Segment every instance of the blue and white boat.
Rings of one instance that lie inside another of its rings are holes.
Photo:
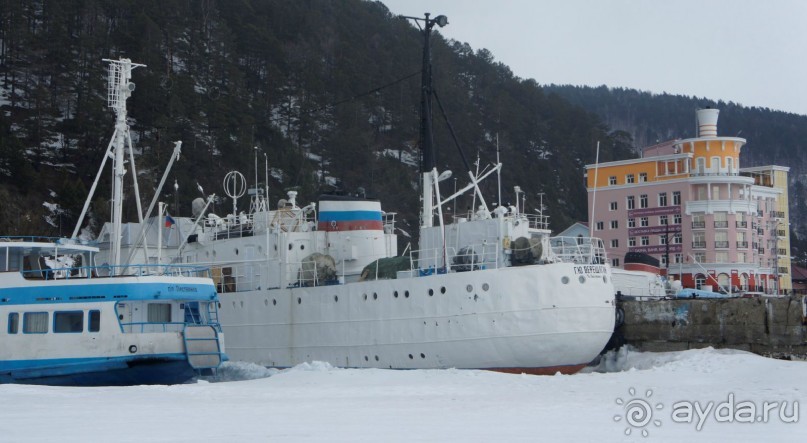
[[[0,238],[0,383],[15,383],[61,385],[120,385],[181,383],[218,367],[223,359],[216,290],[206,268],[131,265],[125,273],[108,266],[79,266],[84,263],[91,263],[97,251],[96,247],[32,238]]]
[[[115,131],[71,239],[57,239],[0,237],[0,383],[16,383],[62,385],[118,385],[182,383],[201,373],[211,373],[226,359],[218,317],[218,299],[215,286],[207,268],[160,265],[160,250],[154,258],[145,250],[147,264],[132,264],[121,256],[124,161],[127,145],[139,219],[147,218],[157,202],[165,175],[146,214],[141,211],[132,145],[127,122],[126,101],[134,89],[130,72],[139,65],[123,60],[110,61],[108,103],[117,113]],[[104,246],[113,252],[102,266],[94,266],[98,248],[78,239],[78,234],[107,160],[112,159],[112,226]],[[168,170],[178,154],[181,144],[177,143]]]

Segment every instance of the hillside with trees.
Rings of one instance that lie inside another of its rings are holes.
[[[257,153],[259,181],[264,182],[263,161],[268,160],[271,202],[284,197],[287,190],[297,190],[301,202],[315,201],[321,192],[357,193],[381,199],[384,210],[398,212],[398,226],[413,234],[418,224],[419,106],[422,35],[412,22],[392,15],[382,3],[358,0],[141,0],[0,0],[0,232],[10,235],[40,234],[70,235],[112,134],[114,117],[106,102],[106,66],[102,59],[124,57],[148,66],[134,70],[135,91],[129,101],[130,127],[136,148],[140,191],[145,204],[150,201],[176,140],[183,141],[182,155],[168,179],[180,187],[166,186],[161,197],[174,215],[190,215],[190,202],[199,195],[197,184],[209,194],[223,195],[221,180],[228,171],[237,170],[252,178]],[[465,154],[485,168],[495,161],[498,148],[504,168],[502,204],[511,201],[515,184],[525,190],[527,211],[537,209],[542,193],[555,232],[587,217],[583,165],[594,162],[596,143],[602,143],[601,161],[629,158],[648,140],[692,135],[694,109],[708,103],[670,96],[651,96],[625,91],[543,87],[533,80],[519,78],[488,51],[442,37],[438,31],[432,41],[435,88]],[[748,137],[750,155],[759,155],[743,164],[781,163],[796,168],[802,144],[803,117],[719,103],[722,132]],[[439,170],[452,169],[457,182],[444,182],[446,192],[467,183],[467,175],[442,114],[435,104],[434,122]],[[92,229],[108,218],[109,174],[104,174],[91,208]],[[764,136],[777,128],[782,135],[776,146]],[[492,197],[496,194],[496,180],[489,180],[483,190]],[[460,201],[454,212],[470,210],[471,198]],[[230,204],[221,200],[213,211],[225,212]],[[126,217],[136,220],[134,205],[127,205]]]

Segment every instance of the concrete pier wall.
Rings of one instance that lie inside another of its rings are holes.
[[[705,300],[689,299],[648,301],[623,301],[619,303],[625,313],[624,324],[616,331],[622,334],[626,343],[644,351],[674,351],[711,346],[717,348],[734,348],[765,355],[807,355],[807,330],[802,297],[764,298]]]

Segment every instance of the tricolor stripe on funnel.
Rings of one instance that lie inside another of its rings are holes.
[[[320,208],[318,224],[318,229],[322,231],[383,230],[381,209],[379,201],[333,200],[320,201]]]

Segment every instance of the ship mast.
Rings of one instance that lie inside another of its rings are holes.
[[[135,88],[135,84],[131,80],[131,70],[146,65],[133,63],[128,59],[113,60],[103,59],[109,63],[107,98],[108,107],[112,107],[116,115],[115,129],[100,167],[74,231],[71,238],[76,238],[80,229],[107,159],[111,158],[113,162],[112,199],[112,228],[110,234],[110,248],[111,254],[109,264],[115,266],[121,264],[121,238],[123,195],[123,178],[126,173],[124,166],[126,146],[128,142],[131,156],[131,138],[127,121],[127,113],[126,102]],[[138,217],[142,217],[139,200],[139,195],[135,195],[138,206]]]
[[[421,166],[422,186],[422,197],[421,228],[433,227],[433,188],[437,176],[435,154],[433,144],[432,119],[432,98],[433,94],[432,83],[430,38],[432,29],[435,24],[442,27],[448,24],[447,16],[439,15],[430,20],[430,13],[425,13],[424,18],[404,16],[407,18],[423,23],[424,43],[422,67],[420,137],[422,156]]]

